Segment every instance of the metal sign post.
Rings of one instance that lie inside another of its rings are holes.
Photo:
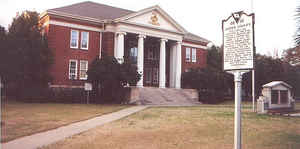
[[[89,93],[92,89],[92,84],[90,83],[85,83],[84,86],[85,91],[87,91],[87,104],[89,104]]]
[[[254,68],[254,35],[254,14],[249,15],[241,11],[234,13],[229,17],[225,20],[222,21],[224,51],[223,52],[223,70],[234,75],[235,93],[235,106],[234,139],[234,149],[241,149],[241,115],[242,81],[242,75],[247,72]]]

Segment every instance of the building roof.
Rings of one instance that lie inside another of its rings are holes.
[[[199,42],[206,43],[206,44],[210,42],[210,41],[204,38],[189,32],[184,35],[184,40],[190,41],[194,42],[193,41]]]
[[[75,15],[92,18],[100,20],[115,19],[131,13],[134,13],[134,11],[124,9],[110,6],[98,3],[87,1],[85,2],[83,2],[70,5],[62,7],[51,9],[47,10],[50,11],[52,11],[70,14]]]
[[[49,12],[53,12],[56,14],[60,14],[65,16],[63,17],[70,16],[80,16],[80,18],[87,18],[94,19],[102,21],[106,20],[110,20],[111,21],[122,17],[131,14],[138,13],[139,11],[137,12],[125,9],[115,7],[89,1],[85,1],[87,2],[83,2],[57,8],[47,10],[48,14]],[[203,44],[204,43],[209,43],[210,41],[197,35],[187,32],[184,36],[184,40],[195,42]]]
[[[281,84],[289,88],[291,88],[293,87],[288,84],[282,81],[273,81],[264,85],[262,86],[266,88],[271,88]]]

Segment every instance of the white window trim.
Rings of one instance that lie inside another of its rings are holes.
[[[79,41],[79,31],[77,30],[71,30],[70,33],[70,48],[78,49]],[[77,42],[76,46],[72,47],[72,32],[75,31],[77,32]]]
[[[186,46],[185,55],[185,61],[187,62],[191,62],[191,48],[187,47]],[[189,51],[189,57],[188,58],[190,59],[187,59],[187,54],[188,52],[186,51]]]
[[[88,61],[86,60],[80,60],[79,74],[81,71],[81,62],[86,62],[86,71],[87,73],[88,67]],[[82,80],[87,80],[88,77],[86,73],[86,76],[87,77],[80,77],[80,73],[79,75],[79,79]]]
[[[71,78],[72,80],[70,72],[71,68],[71,62],[75,62],[76,63],[75,70],[75,76],[74,80],[78,79],[77,78],[78,68],[77,70],[78,62],[79,61],[72,59],[69,60],[69,66],[68,77],[71,81]]]
[[[83,31],[81,33],[81,40],[80,45],[81,49],[86,50],[88,50],[89,44],[89,32]],[[87,48],[83,48],[82,46],[83,40],[83,33],[87,33]]]
[[[191,61],[195,63],[197,62],[197,51],[196,48],[192,48],[192,50],[191,50]],[[193,53],[195,53],[193,54]],[[195,57],[193,58],[193,57]],[[195,58],[195,59],[194,59]]]

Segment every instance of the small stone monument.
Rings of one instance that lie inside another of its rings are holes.
[[[269,109],[270,110],[274,110],[279,109],[277,110],[284,109],[289,109],[293,110],[295,101],[292,97],[291,92],[292,87],[288,84],[282,81],[273,81],[264,85],[263,84],[262,94],[259,98],[257,102],[257,112],[263,114],[267,113]]]

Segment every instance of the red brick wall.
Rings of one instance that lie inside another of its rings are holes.
[[[52,85],[83,85],[84,81],[79,80],[79,60],[88,60],[89,66],[95,58],[99,55],[100,47],[100,33],[98,32],[83,30],[77,29],[73,29],[79,31],[79,48],[77,49],[70,48],[70,36],[72,28],[54,25],[50,24],[49,26],[48,41],[50,49],[53,51],[54,57],[54,63],[51,68],[50,72],[53,77]],[[69,60],[72,59],[78,60],[77,67],[78,72],[77,73],[77,80],[73,81],[69,79]],[[88,50],[80,50],[81,35],[81,31],[89,32],[89,39]]]
[[[186,48],[190,48],[191,49],[195,47],[183,46],[182,47],[182,72],[184,72],[188,69],[193,68],[202,68],[206,67],[207,61],[206,57],[207,55],[207,51],[203,49],[200,48],[196,48],[196,62],[192,62],[192,60],[189,61],[191,62],[187,62],[186,59]],[[190,57],[191,55],[190,60],[192,57],[192,50],[190,50]]]
[[[114,56],[114,33],[112,32],[104,32],[103,35],[102,42],[102,46],[103,52],[104,52],[109,56]]]

